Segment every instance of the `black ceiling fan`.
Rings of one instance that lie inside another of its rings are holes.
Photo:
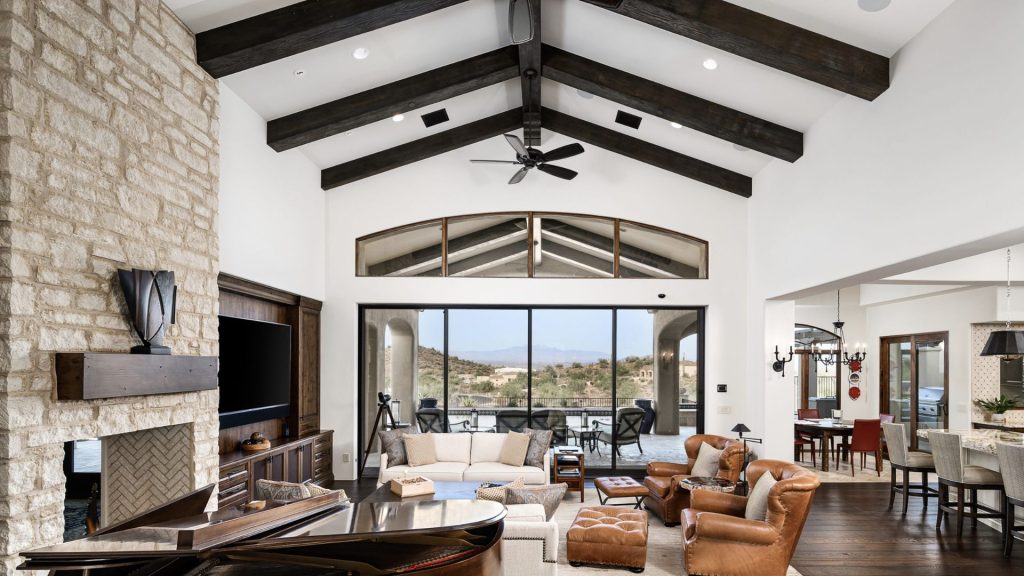
[[[547,164],[547,162],[560,160],[572,157],[584,152],[584,148],[578,143],[574,143],[557,148],[546,153],[532,147],[526,147],[520,138],[511,134],[504,134],[505,138],[516,153],[516,160],[512,161],[502,160],[470,160],[475,163],[493,163],[518,165],[522,166],[507,183],[516,184],[523,180],[529,170],[535,168],[546,173],[563,179],[570,180],[577,176],[577,172],[558,166]]]

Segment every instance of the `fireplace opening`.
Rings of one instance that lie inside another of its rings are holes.
[[[64,541],[69,541],[85,537],[90,531],[90,524],[94,529],[99,526],[100,512],[100,495],[102,460],[102,441],[97,438],[89,438],[65,443],[63,470],[66,478],[64,508]]]

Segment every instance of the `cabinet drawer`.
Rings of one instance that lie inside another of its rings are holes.
[[[222,493],[240,484],[246,484],[248,480],[249,476],[247,468],[243,465],[238,467],[220,471],[220,476],[218,480],[218,490]]]
[[[245,502],[248,496],[248,485],[244,483],[222,491],[218,492],[218,509],[240,504]]]

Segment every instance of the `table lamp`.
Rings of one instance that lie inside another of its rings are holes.
[[[737,423],[730,431],[737,433],[743,443],[744,453],[744,459],[741,473],[742,477],[741,483],[746,487],[746,468],[750,460],[749,458],[750,454],[747,448],[747,443],[750,442],[761,444],[763,442],[761,438],[744,437],[743,434],[751,431],[744,423]]]

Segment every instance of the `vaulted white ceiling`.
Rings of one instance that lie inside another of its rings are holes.
[[[845,94],[576,0],[547,0],[543,3],[542,37],[545,42],[593,60],[797,130],[805,131]],[[508,45],[506,0],[471,0],[436,12],[225,77],[223,81],[265,119],[270,120]],[[869,13],[858,8],[857,0],[732,0],[736,4],[886,56],[894,54],[949,5],[953,0],[893,0],[884,11]],[[355,159],[520,106],[519,80],[512,80],[406,113],[404,122],[382,121],[300,147],[320,169]],[[739,150],[730,143],[687,128],[673,129],[666,121],[598,97],[582,98],[576,90],[545,79],[542,85],[542,99],[545,106],[747,175],[754,175],[772,159],[758,152]],[[164,0],[195,33],[288,5],[297,0]],[[419,119],[419,114],[445,108],[452,120],[428,129]],[[615,112],[621,109],[644,118],[639,131],[614,123]],[[351,53],[358,47],[370,49],[366,60],[355,60]],[[719,63],[715,71],[705,70],[701,63],[710,56]]]

